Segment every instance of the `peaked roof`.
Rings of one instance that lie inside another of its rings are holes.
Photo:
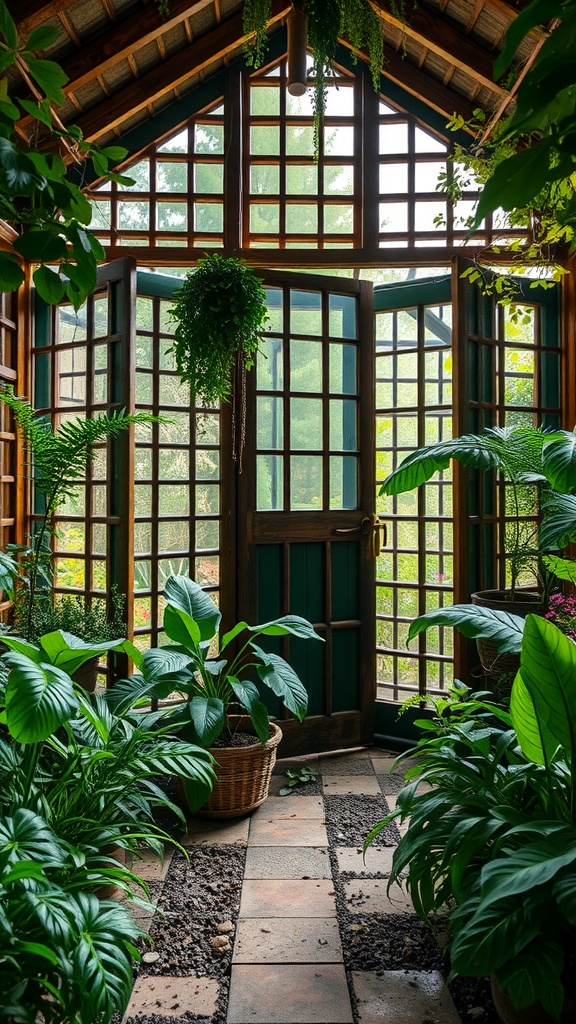
[[[168,13],[161,14],[156,0],[7,0],[7,5],[23,36],[40,24],[55,24],[62,34],[46,55],[60,62],[69,78],[63,121],[80,125],[86,139],[106,143],[130,130],[195,88],[242,53],[245,42],[241,4],[232,0],[168,0]],[[527,0],[420,0],[402,23],[395,0],[370,0],[384,23],[385,55],[383,75],[448,120],[455,112],[468,119],[478,106],[498,118],[513,100],[514,88],[493,80],[493,65],[508,28]],[[533,31],[517,53],[517,68],[528,67],[548,33],[544,28]],[[273,0],[269,35],[280,31],[292,6],[288,0]]]

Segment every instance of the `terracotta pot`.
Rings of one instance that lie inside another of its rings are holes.
[[[503,1024],[576,1024],[576,1000],[566,999],[558,1022],[556,1021],[545,1011],[539,1002],[521,1010],[517,1010],[513,1005],[508,995],[501,990],[493,975],[491,981],[492,996],[496,1010]]]
[[[85,662],[72,674],[71,678],[76,682],[83,687],[86,692],[93,693],[96,687],[99,667],[99,656],[95,656]]]
[[[513,679],[520,666],[520,654],[499,654],[496,644],[488,639],[478,638],[476,644],[482,668],[492,683],[497,697],[509,697]],[[510,600],[510,592],[498,590],[489,590],[471,594],[471,604],[497,610],[524,617],[531,613],[544,614],[547,605],[537,591],[516,591],[514,601]]]
[[[214,756],[217,778],[207,800],[199,807],[199,801],[205,794],[205,788],[189,780],[177,780],[177,786],[189,809],[201,817],[212,818],[232,818],[247,815],[266,800],[273,768],[276,760],[276,750],[282,738],[281,728],[274,723],[270,722],[270,739],[263,745],[259,739],[249,718],[233,717],[233,730],[256,736],[254,744],[247,746],[210,748],[210,753]]]

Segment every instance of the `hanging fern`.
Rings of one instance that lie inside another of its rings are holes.
[[[381,72],[384,62],[384,48],[382,26],[382,21],[366,0],[338,0],[340,11],[340,25],[339,34],[348,38],[350,42],[355,48],[368,54],[370,71],[374,89],[377,93],[381,86],[380,80]],[[403,2],[401,8],[401,21],[405,20]]]

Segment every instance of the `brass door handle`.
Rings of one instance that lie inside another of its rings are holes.
[[[371,518],[365,515],[358,526],[346,528],[336,528],[332,530],[332,534],[349,534],[360,533],[363,535],[367,535],[371,525]]]
[[[372,548],[374,557],[377,558],[387,543],[387,525],[380,518],[377,514],[373,514],[370,518],[372,529]]]

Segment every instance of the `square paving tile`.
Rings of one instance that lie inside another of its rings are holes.
[[[126,1021],[137,1015],[149,1016],[154,1015],[171,1018],[182,1018],[185,1013],[192,1013],[199,1016],[211,1016],[217,1011],[218,985],[217,980],[188,976],[178,977],[140,976],[136,980],[131,999],[123,1019]]]
[[[373,773],[372,775],[329,775],[323,778],[323,786],[324,794],[328,796],[333,795],[337,795],[380,796],[381,790],[376,777]]]
[[[345,847],[337,847],[336,852],[339,870],[341,872],[376,874],[390,875],[391,865],[395,847],[380,847],[370,846],[367,851],[365,861],[360,847],[349,848]]]
[[[207,846],[223,844],[246,844],[248,839],[249,819],[245,818],[235,821],[211,821],[203,819],[195,819],[189,822],[188,832],[181,840],[182,846],[198,845]]]
[[[338,923],[335,917],[326,918],[282,919],[266,918],[250,918],[238,920],[233,956],[233,963],[275,964],[282,963],[301,963],[305,964],[342,962],[342,953]]]
[[[244,878],[249,879],[300,879],[305,878],[318,879],[331,879],[331,869],[327,848],[301,847],[249,847],[247,851]]]
[[[345,892],[350,911],[354,913],[363,913],[395,914],[414,913],[413,903],[407,892],[397,883],[392,883],[389,896],[387,890],[388,884],[387,880],[371,879],[354,879],[345,883]]]
[[[371,775],[373,772],[372,762],[369,756],[363,752],[359,755],[328,757],[320,758],[319,767],[323,776],[332,775]]]
[[[168,848],[163,859],[160,858],[157,853],[151,850],[142,850],[141,855],[137,857],[133,857],[131,869],[137,875],[147,882],[162,881],[164,880],[169,869],[173,853],[173,848]]]
[[[251,821],[263,819],[277,819],[304,818],[318,820],[324,820],[325,815],[322,797],[318,796],[306,796],[295,795],[283,797],[270,797],[258,808],[252,814]]]
[[[306,846],[315,847],[328,845],[326,826],[320,821],[312,819],[276,819],[269,816],[254,819],[250,824],[248,846]]]
[[[232,969],[227,1020],[228,1024],[352,1024],[353,1018],[344,968],[342,964],[313,965],[303,964],[284,964],[280,965],[233,965]]]
[[[425,1021],[435,1024],[460,1024],[460,1018],[456,1011],[451,997],[439,972],[386,971],[382,972],[352,972],[354,990],[357,997],[360,1024],[421,1024]]]
[[[332,881],[321,879],[293,880],[288,886],[285,879],[245,879],[243,884],[240,908],[240,918],[256,918],[260,917],[283,918],[308,918],[317,917],[324,918],[336,915],[335,895]]]

